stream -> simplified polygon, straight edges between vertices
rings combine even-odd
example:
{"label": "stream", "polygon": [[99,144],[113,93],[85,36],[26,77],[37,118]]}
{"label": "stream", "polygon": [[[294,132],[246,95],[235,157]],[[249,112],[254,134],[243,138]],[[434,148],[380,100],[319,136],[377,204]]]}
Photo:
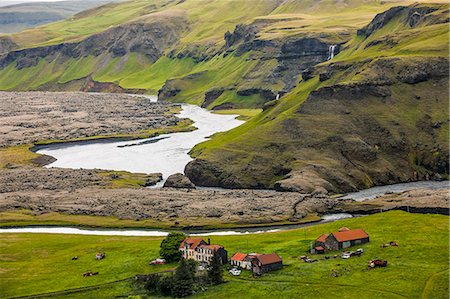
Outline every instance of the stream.
{"label": "stream", "polygon": [[[0,228],[0,233],[35,233],[58,234],[91,235],[114,236],[138,236],[157,237],[166,236],[171,232],[164,230],[142,229],[83,229],[71,227],[20,227],[18,228]],[[184,231],[187,235],[194,236],[217,236],[240,235],[266,233],[283,231],[295,229],[325,223],[332,222],[343,219],[355,217],[353,215],[345,213],[339,213],[335,214],[329,214],[323,215],[321,221],[297,224],[278,226],[257,227],[239,228],[227,230],[210,230]]]}

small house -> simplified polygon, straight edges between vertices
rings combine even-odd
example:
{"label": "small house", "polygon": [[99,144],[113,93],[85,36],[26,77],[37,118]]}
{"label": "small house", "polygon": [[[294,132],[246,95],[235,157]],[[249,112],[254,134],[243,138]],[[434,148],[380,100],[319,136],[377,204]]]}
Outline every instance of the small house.
{"label": "small house", "polygon": [[247,255],[247,254],[237,252],[231,257],[230,262],[231,266],[239,267],[245,269],[249,269],[249,265],[250,266],[248,261],[246,261]]}
{"label": "small house", "polygon": [[262,254],[254,256],[254,257],[251,262],[252,264],[252,272],[259,275],[272,271],[282,269],[283,265],[282,263],[282,259],[279,255],[275,253],[270,253],[272,254]]}

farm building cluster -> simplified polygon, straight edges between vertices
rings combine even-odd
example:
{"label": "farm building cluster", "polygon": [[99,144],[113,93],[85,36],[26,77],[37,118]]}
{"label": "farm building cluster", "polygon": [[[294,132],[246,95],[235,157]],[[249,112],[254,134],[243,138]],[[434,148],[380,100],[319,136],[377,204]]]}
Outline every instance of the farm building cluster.
{"label": "farm building cluster", "polygon": [[[235,252],[228,262],[228,253],[223,246],[216,244],[211,244],[209,238],[207,242],[201,238],[192,238],[188,237],[182,241],[179,247],[183,259],[192,259],[198,262],[200,266],[205,267],[209,265],[212,260],[214,255],[218,256],[222,264],[226,264],[229,262],[232,267],[248,270],[257,275],[261,275],[270,271],[278,270],[283,268],[283,262],[281,257],[276,252],[268,254]],[[311,247],[311,254],[318,254],[328,251],[336,251],[348,248],[352,246],[364,244],[370,242],[369,235],[362,229],[355,229],[351,230],[344,227],[335,232],[328,234],[324,234],[315,240],[313,249]]]}
{"label": "farm building cluster", "polygon": [[[180,244],[179,249],[184,259],[192,259],[198,262],[203,267],[208,266],[214,255],[218,255],[222,264],[227,264],[228,262],[227,252],[222,245],[215,244],[211,244],[209,238],[207,242],[201,238],[187,238]],[[277,253],[265,254],[254,253],[250,254],[236,253],[232,257],[230,262],[232,266],[236,266],[245,269],[249,270],[256,274],[262,274],[274,270],[282,269],[282,259]]]}

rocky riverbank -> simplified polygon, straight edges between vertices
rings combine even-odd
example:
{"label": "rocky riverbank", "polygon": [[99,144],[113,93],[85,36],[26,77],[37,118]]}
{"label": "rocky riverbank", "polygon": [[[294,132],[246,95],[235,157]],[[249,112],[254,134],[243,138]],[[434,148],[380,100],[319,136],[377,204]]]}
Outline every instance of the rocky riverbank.
{"label": "rocky riverbank", "polygon": [[323,214],[341,212],[348,212],[354,214],[369,214],[394,209],[411,209],[411,212],[435,212],[448,215],[449,194],[447,190],[416,190],[387,195],[364,202],[358,202],[348,199],[335,199],[322,194],[313,195],[294,192],[283,192],[256,190],[209,190],[175,189],[171,188],[153,189],[141,188],[137,189],[125,188],[111,189],[114,179],[119,179],[113,174],[104,175],[102,171],[34,168],[28,171],[21,169],[7,170],[0,172],[0,212],[6,212],[28,210],[33,215],[37,216],[52,213],[59,213],[65,215],[106,216],[137,221],[151,221],[174,227],[213,225],[219,226],[232,224],[237,225],[285,224],[308,220],[312,214]]}
{"label": "rocky riverbank", "polygon": [[180,120],[173,113],[179,109],[179,105],[166,103],[154,102],[147,98],[120,94],[100,94],[73,92],[60,92],[56,93],[40,92],[0,92],[0,147],[12,146],[22,144],[30,144],[38,141],[83,139],[89,137],[114,135],[121,136],[152,131],[177,125]]}

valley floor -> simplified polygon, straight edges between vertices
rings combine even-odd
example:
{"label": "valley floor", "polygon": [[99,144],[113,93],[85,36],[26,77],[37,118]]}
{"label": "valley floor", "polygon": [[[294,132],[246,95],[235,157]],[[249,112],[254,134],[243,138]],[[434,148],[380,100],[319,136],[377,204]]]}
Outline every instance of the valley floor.
{"label": "valley floor", "polygon": [[[201,298],[267,298],[276,292],[278,298],[311,298],[315,297],[368,298],[447,298],[449,289],[448,280],[448,262],[449,223],[447,216],[414,214],[398,211],[392,211],[366,217],[350,219],[289,231],[239,236],[213,236],[211,241],[223,245],[231,255],[238,250],[253,252],[276,252],[281,255],[285,266],[282,270],[269,273],[259,278],[252,278],[249,272],[244,272],[237,278],[225,273],[226,283],[193,296]],[[42,297],[61,298],[107,298],[140,295],[145,298],[150,296],[133,283],[133,275],[161,271],[175,267],[175,265],[149,266],[148,262],[157,257],[161,237],[118,237],[29,234],[3,234],[0,250],[0,297],[5,298],[55,292]],[[365,229],[370,234],[370,243],[363,245],[364,253],[361,257],[354,257],[347,260],[331,258],[327,260],[322,256],[315,256],[320,260],[315,263],[304,263],[299,257],[306,254],[312,241],[322,234],[337,230],[342,226]],[[367,261],[375,258],[388,260],[388,267],[371,270],[366,269]],[[380,244],[395,240],[400,247],[381,248]],[[98,250],[106,253],[105,260],[97,261],[93,258]],[[99,271],[99,276],[83,277],[84,271]],[[72,256],[77,256],[79,260],[71,261]]]}

